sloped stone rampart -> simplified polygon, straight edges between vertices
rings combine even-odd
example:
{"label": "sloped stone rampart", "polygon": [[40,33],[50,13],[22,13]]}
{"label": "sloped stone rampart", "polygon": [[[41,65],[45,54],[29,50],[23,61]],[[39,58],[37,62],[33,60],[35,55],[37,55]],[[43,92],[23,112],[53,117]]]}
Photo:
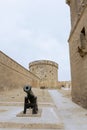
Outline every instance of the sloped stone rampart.
{"label": "sloped stone rampart", "polygon": [[40,79],[29,71],[29,70],[26,69],[22,66],[6,55],[2,52],[0,50],[0,91],[3,90],[7,90],[15,88],[22,87],[25,85],[30,85],[34,87],[38,87],[39,85],[39,83]]}

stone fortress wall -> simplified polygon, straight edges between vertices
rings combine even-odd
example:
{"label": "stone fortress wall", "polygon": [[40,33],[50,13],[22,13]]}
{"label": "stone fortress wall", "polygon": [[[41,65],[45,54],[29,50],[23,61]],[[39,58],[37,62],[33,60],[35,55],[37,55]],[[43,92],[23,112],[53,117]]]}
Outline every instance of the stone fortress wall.
{"label": "stone fortress wall", "polygon": [[23,86],[28,84],[34,87],[38,87],[39,86],[39,82],[40,80],[37,76],[33,74],[28,70],[26,69],[22,66],[6,55],[2,52],[0,50],[0,91],[3,90],[7,90],[20,87],[24,87]]}
{"label": "stone fortress wall", "polygon": [[53,88],[57,88],[58,86],[58,64],[52,61],[46,60],[39,60],[37,61],[31,62],[29,65],[30,72],[31,72],[36,75],[41,79],[40,83],[40,87]]}
{"label": "stone fortress wall", "polygon": [[26,85],[31,85],[32,87],[47,88],[61,88],[62,86],[67,87],[67,86],[71,86],[70,83],[72,82],[68,81],[63,81],[65,82],[61,81],[62,82],[58,81],[58,64],[52,61],[46,60],[40,60],[32,62],[29,65],[29,70],[28,70],[9,57],[1,51],[0,52],[0,91],[6,90],[10,90],[14,88],[18,88],[23,87]]}
{"label": "stone fortress wall", "polygon": [[71,89],[72,88],[71,81],[59,81],[58,84],[59,89],[60,88],[64,88]]}
{"label": "stone fortress wall", "polygon": [[67,4],[68,3],[70,7],[71,19],[71,31],[69,39],[69,45],[70,55],[71,71],[72,90],[72,100],[77,103],[86,108],[87,108],[87,0],[67,0]]}

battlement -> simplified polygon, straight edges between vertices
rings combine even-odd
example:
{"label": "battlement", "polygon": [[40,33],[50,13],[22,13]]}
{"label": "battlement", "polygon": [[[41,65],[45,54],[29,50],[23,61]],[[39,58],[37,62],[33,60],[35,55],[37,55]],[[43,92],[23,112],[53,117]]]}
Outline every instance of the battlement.
{"label": "battlement", "polygon": [[50,65],[56,67],[58,70],[58,64],[55,62],[47,60],[40,60],[36,61],[29,63],[29,69],[31,66],[40,65]]}

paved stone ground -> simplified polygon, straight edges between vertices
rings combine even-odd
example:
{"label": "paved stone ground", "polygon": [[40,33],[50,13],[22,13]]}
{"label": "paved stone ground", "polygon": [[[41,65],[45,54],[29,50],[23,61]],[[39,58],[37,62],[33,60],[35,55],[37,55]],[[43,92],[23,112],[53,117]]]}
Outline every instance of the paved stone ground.
{"label": "paved stone ground", "polygon": [[5,128],[20,128],[18,129],[27,128],[35,128],[33,129],[37,128],[35,129],[41,128],[39,129],[43,128],[46,129],[50,128],[49,129],[53,128],[55,129],[64,128],[61,126],[63,126],[61,122],[59,115],[58,117],[55,111],[55,107],[43,107],[39,108],[42,109],[42,113],[41,116],[36,116],[36,113],[35,116],[25,117],[17,117],[17,114],[21,112],[19,111],[23,111],[23,107],[7,106],[8,107],[2,106],[0,109],[3,110],[0,115],[0,127]]}
{"label": "paved stone ground", "polygon": [[62,120],[64,124],[64,130],[87,130],[87,110],[82,108],[76,104],[74,103],[69,99],[63,96],[62,94],[55,90],[49,90],[50,93],[56,105],[57,109],[57,111],[59,111],[62,118]]}
{"label": "paved stone ground", "polygon": [[[39,92],[40,98],[38,99],[40,99],[38,103],[39,109],[43,109],[42,110],[41,116],[29,117],[17,117],[16,115],[23,111],[23,102],[19,102],[22,100],[16,102],[16,97],[13,103],[13,100],[12,102],[6,98],[6,100],[2,97],[3,100],[0,100],[0,130],[36,130],[34,129],[41,130],[56,130],[54,129],[61,130],[87,130],[87,110],[82,108],[76,104],[72,102],[70,97],[68,93],[68,90],[46,90],[44,91],[43,89],[42,96]],[[41,95],[42,97],[44,99],[41,99]],[[2,102],[4,99],[4,103]],[[47,97],[44,97],[45,96]],[[51,98],[48,98],[49,97]],[[8,101],[10,102],[7,102]]]}

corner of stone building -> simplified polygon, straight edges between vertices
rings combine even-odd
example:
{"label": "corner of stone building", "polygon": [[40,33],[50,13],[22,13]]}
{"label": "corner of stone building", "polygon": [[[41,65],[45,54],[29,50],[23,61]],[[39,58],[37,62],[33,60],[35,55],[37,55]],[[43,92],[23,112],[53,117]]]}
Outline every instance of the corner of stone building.
{"label": "corner of stone building", "polygon": [[[71,23],[74,23],[70,26],[72,26],[71,31],[71,33],[69,39],[69,43],[70,57],[71,73],[72,89],[72,93],[71,91],[72,96],[72,100],[76,103],[85,108],[87,108],[87,66],[86,68],[87,64],[87,48],[86,50],[87,46],[87,0],[82,0],[84,1],[78,0],[80,1],[75,0],[77,1],[72,0],[71,2],[72,2],[70,6],[72,7],[70,7],[71,15]],[[77,19],[77,20],[75,23],[74,15],[76,15]],[[77,6],[77,10],[76,11],[74,10]],[[75,4],[76,1],[76,6]]]}

